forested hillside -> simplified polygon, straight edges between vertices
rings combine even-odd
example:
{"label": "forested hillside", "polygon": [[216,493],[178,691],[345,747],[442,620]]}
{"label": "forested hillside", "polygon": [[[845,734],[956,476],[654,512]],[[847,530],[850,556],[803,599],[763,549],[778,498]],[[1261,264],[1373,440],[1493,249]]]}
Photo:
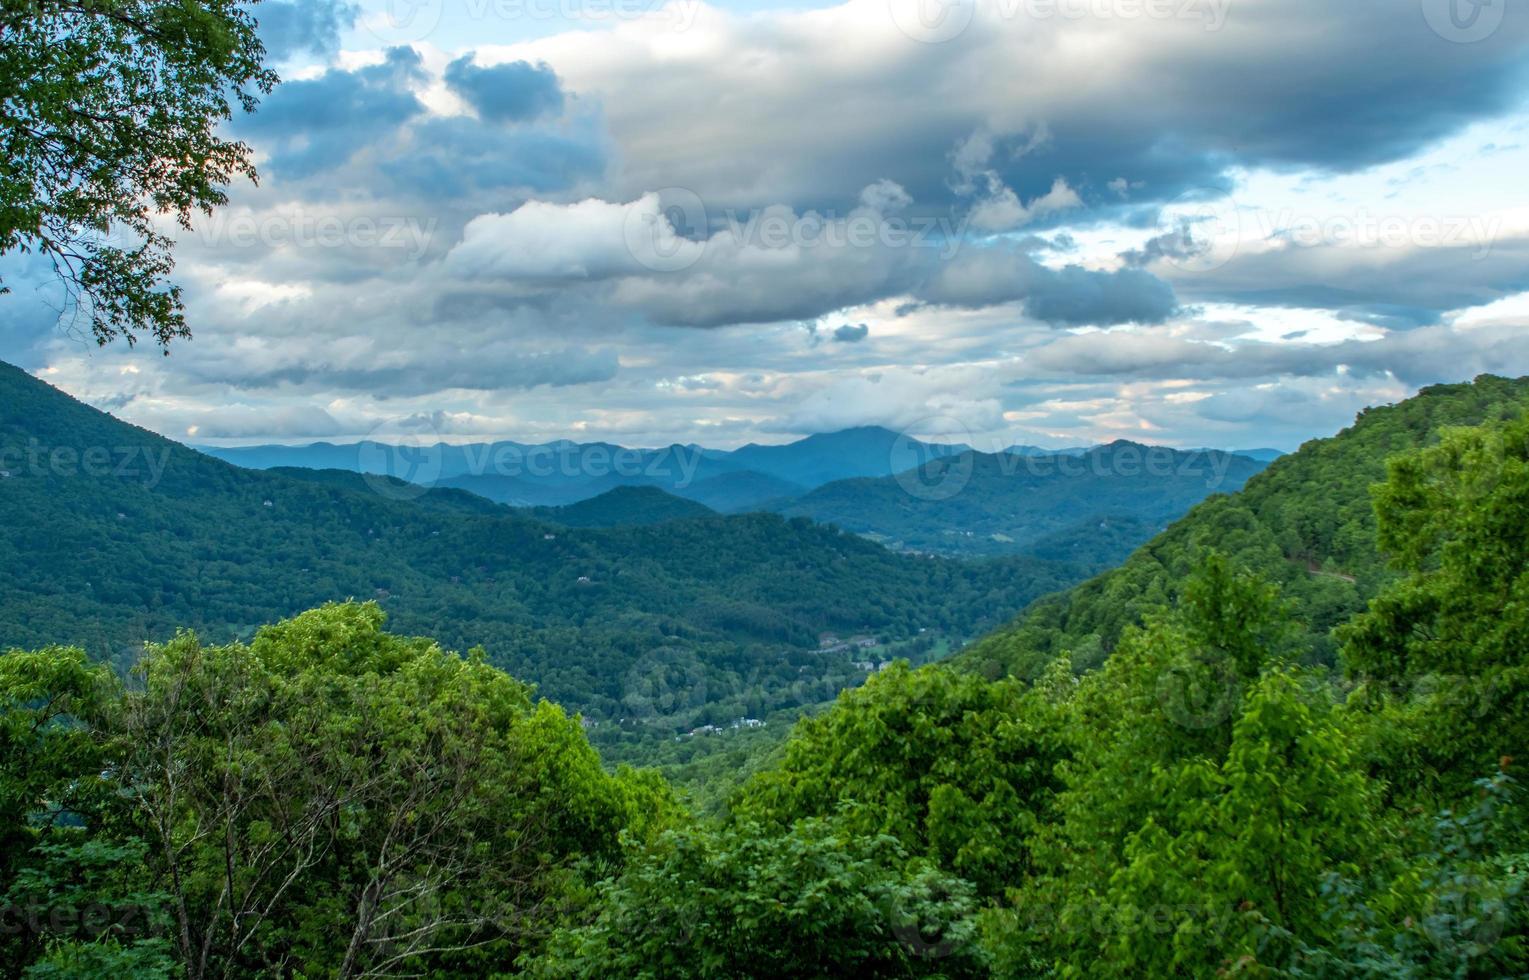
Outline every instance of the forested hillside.
{"label": "forested hillside", "polygon": [[1127,625],[1141,623],[1148,612],[1178,598],[1184,581],[1207,550],[1216,549],[1279,586],[1311,643],[1310,658],[1331,665],[1337,652],[1329,631],[1359,611],[1395,576],[1377,542],[1370,487],[1385,478],[1387,461],[1393,454],[1433,444],[1448,427],[1477,425],[1517,417],[1529,409],[1529,380],[1484,376],[1473,383],[1434,386],[1399,404],[1365,410],[1351,427],[1333,437],[1309,442],[1297,453],[1279,459],[1249,481],[1241,493],[1205,501],[1129,557],[1124,564],[1065,593],[1043,599],[1011,625],[967,649],[960,658],[967,665],[992,674],[1010,672],[1033,678],[1057,654],[1070,650],[1080,665],[1095,666],[1115,647]]}
{"label": "forested hillside", "polygon": [[[1529,422],[1522,417],[1529,380],[1435,387],[1399,407],[1368,411],[1350,431],[1309,446],[1233,499],[1209,502],[1164,537],[1170,542],[1210,514],[1243,513],[1241,523],[1207,524],[1153,574],[1104,576],[1110,596],[1079,607],[1074,626],[1117,622],[1107,652],[1032,617],[977,646],[981,665],[1014,666],[1034,682],[942,666],[886,672],[840,697],[834,709],[800,723],[780,756],[735,792],[719,827],[675,829],[604,887],[599,916],[553,937],[553,974],[590,977],[658,962],[657,974],[717,977],[767,962],[775,973],[863,970],[882,976],[1078,976],[1489,977],[1529,972],[1529,819],[1517,759],[1529,741]],[[1370,572],[1347,614],[1331,611],[1332,635],[1314,623],[1312,580],[1348,583],[1345,568]],[[814,907],[770,905],[769,895],[821,896]],[[1268,554],[1264,536],[1315,550]],[[844,917],[860,916],[855,939],[836,931]],[[1063,595],[1044,604],[1041,615],[1068,608]],[[912,966],[879,958],[912,951]],[[1110,609],[1119,620],[1081,619]]]}
{"label": "forested hillside", "polygon": [[590,715],[661,735],[821,702],[866,675],[850,651],[820,649],[820,633],[866,634],[888,644],[924,637],[966,638],[1016,612],[1032,599],[1081,578],[1070,564],[1027,561],[974,564],[906,558],[840,531],[774,516],[706,517],[654,526],[580,530],[542,523],[460,491],[421,489],[384,478],[332,471],[268,472],[240,469],[110,418],[9,366],[0,366],[0,510],[5,518],[0,535],[0,646],[79,645],[98,658],[129,664],[144,640],[167,640],[177,628],[196,628],[212,642],[250,636],[256,627],[333,600],[377,600],[400,631],[431,635],[460,649],[483,645],[491,661],[538,685],[542,694]]}
{"label": "forested hillside", "polygon": [[621,487],[590,499],[559,507],[536,508],[528,511],[526,515],[546,522],[573,528],[639,526],[692,518],[711,516],[714,512],[706,506],[665,492],[655,487]]}
{"label": "forested hillside", "polygon": [[781,513],[831,523],[898,548],[958,555],[1030,554],[1040,547],[1058,551],[1063,538],[1068,538],[1079,559],[1112,566],[1168,522],[1211,494],[1234,493],[1266,464],[1247,458],[1213,451],[1184,452],[1122,441],[1076,454],[1054,455],[970,452],[933,460],[894,477],[833,482],[776,508]]}
{"label": "forested hillside", "polygon": [[471,492],[438,487],[422,487],[385,475],[367,474],[341,469],[313,469],[301,467],[273,467],[268,472],[292,479],[360,493],[379,493],[392,499],[409,500],[419,507],[475,514],[504,515],[504,507]]}

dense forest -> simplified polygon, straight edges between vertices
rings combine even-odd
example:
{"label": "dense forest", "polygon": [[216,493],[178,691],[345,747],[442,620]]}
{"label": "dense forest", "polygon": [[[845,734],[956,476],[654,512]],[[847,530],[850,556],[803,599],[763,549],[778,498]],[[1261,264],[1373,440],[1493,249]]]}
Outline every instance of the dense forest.
{"label": "dense forest", "polygon": [[1436,442],[1448,427],[1481,425],[1515,418],[1529,406],[1529,381],[1485,376],[1470,384],[1434,386],[1399,404],[1367,409],[1350,428],[1334,437],[1310,441],[1299,452],[1276,461],[1237,494],[1215,497],[1200,505],[1129,557],[1123,564],[1074,589],[1039,602],[1020,619],[965,651],[963,660],[988,672],[1035,677],[1065,650],[1081,667],[1094,666],[1117,645],[1126,626],[1142,623],[1149,612],[1176,601],[1199,556],[1212,547],[1279,586],[1303,625],[1313,662],[1335,665],[1338,645],[1331,631],[1357,613],[1398,575],[1377,539],[1377,520],[1369,488],[1386,477],[1388,460],[1396,453]]}
{"label": "dense forest", "polygon": [[786,516],[804,516],[860,533],[896,548],[959,555],[1035,554],[1043,550],[1084,559],[1096,557],[1113,566],[1169,522],[1209,495],[1234,493],[1267,464],[1246,457],[1211,451],[1185,452],[1121,441],[1074,454],[964,453],[933,460],[906,474],[834,482],[774,508]]}
{"label": "dense forest", "polygon": [[536,519],[460,490],[415,488],[384,477],[331,470],[246,470],[203,455],[89,408],[13,367],[0,364],[0,558],[0,647],[66,643],[126,669],[147,640],[168,641],[183,626],[214,642],[251,637],[256,627],[332,601],[376,600],[398,632],[429,635],[454,648],[483,647],[490,662],[537,686],[538,693],[598,722],[591,735],[621,758],[652,759],[653,743],[707,725],[720,726],[822,703],[866,675],[864,654],[821,641],[824,633],[879,640],[878,661],[968,639],[1013,615],[1036,597],[1079,581],[1098,565],[1013,558],[973,564],[902,556],[837,529],[766,514],[697,517],[649,525],[565,527],[606,523],[617,509],[630,519],[637,504],[679,517],[699,506],[632,489]]}
{"label": "dense forest", "polygon": [[669,494],[655,487],[623,487],[611,490],[594,498],[563,506],[536,508],[529,513],[540,520],[569,527],[614,527],[659,524],[674,520],[710,516],[713,512],[704,505]]}
{"label": "dense forest", "polygon": [[735,762],[746,770],[718,813],[699,815],[650,771],[605,769],[578,722],[484,659],[388,632],[378,603],[328,605],[227,644],[184,632],[149,648],[127,680],[70,646],[0,656],[0,873],[8,919],[0,940],[6,970],[34,976],[382,975],[681,976],[1116,976],[1467,977],[1529,972],[1529,825],[1516,757],[1529,742],[1529,415],[1529,382],[1484,378],[1364,414],[1350,431],[1308,445],[1229,499],[1203,504],[1113,574],[1051,599],[950,665],[892,666],[797,725],[784,745]]}

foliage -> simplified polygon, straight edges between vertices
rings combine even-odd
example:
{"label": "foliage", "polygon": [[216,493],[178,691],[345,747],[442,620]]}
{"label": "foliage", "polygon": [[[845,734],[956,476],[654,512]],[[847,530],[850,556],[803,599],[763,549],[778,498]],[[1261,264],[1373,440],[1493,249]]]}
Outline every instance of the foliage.
{"label": "foliage", "polygon": [[460,659],[423,640],[405,640],[385,634],[377,606],[329,606],[259,632],[252,643],[206,648],[190,633],[150,650],[141,667],[145,690],[128,695],[118,723],[132,744],[122,761],[123,782],[137,787],[136,803],[173,893],[180,955],[190,974],[313,971],[349,976],[417,963],[426,950],[438,962],[472,962],[473,955],[512,958],[495,947],[537,932],[543,906],[555,896],[558,872],[580,857],[613,859],[625,801],[572,721],[475,655]]}
{"label": "foliage", "polygon": [[1275,461],[1234,496],[1216,496],[1200,504],[1115,569],[1074,588],[1036,603],[1013,623],[968,648],[960,658],[967,667],[993,677],[1005,673],[1032,678],[1040,675],[1057,656],[1071,653],[1080,669],[1097,666],[1117,645],[1128,626],[1141,624],[1150,613],[1176,601],[1181,585],[1212,548],[1279,586],[1306,628],[1309,662],[1335,665],[1338,651],[1330,630],[1353,617],[1394,578],[1376,541],[1376,518],[1369,494],[1370,486],[1386,477],[1386,461],[1393,455],[1433,445],[1448,427],[1478,425],[1522,416],[1529,405],[1529,379],[1511,380],[1484,374],[1473,383],[1432,386],[1400,404],[1364,410],[1352,426],[1332,438],[1310,441],[1298,452]]}
{"label": "foliage", "polygon": [[1522,753],[1529,744],[1529,666],[1524,662],[1523,643],[1529,635],[1529,419],[1504,425],[1449,431],[1437,447],[1391,461],[1388,481],[1375,491],[1380,546],[1408,576],[1378,594],[1365,612],[1340,630],[1344,665],[1360,688],[1355,700],[1376,712],[1377,761],[1388,778],[1418,791],[1437,788],[1447,801],[1468,788],[1473,775],[1494,770],[1500,758]]}
{"label": "foliage", "polygon": [[1059,758],[1053,713],[1043,698],[1014,682],[990,683],[931,666],[914,671],[901,662],[877,674],[863,687],[842,693],[833,709],[798,724],[777,764],[752,778],[730,803],[736,820],[779,829],[809,818],[827,818],[847,808],[839,818],[842,827],[862,836],[891,835],[912,851],[976,885],[980,894],[992,895],[1031,871],[1027,842],[1047,819],[1055,786],[1052,770]]}
{"label": "foliage", "polygon": [[[696,797],[717,820],[697,820],[656,772],[603,769],[585,726],[473,654],[384,633],[381,603],[327,605],[233,643],[206,643],[189,631],[150,648],[127,686],[76,649],[52,647],[0,656],[0,903],[49,912],[0,930],[0,967],[34,975],[372,974],[591,976],[1096,976],[1485,977],[1529,974],[1529,814],[1511,774],[1526,731],[1521,686],[1529,506],[1529,421],[1514,416],[1521,385],[1488,379],[1471,388],[1437,390],[1278,464],[1241,496],[1210,501],[1115,575],[1039,608],[1021,627],[980,647],[1024,675],[989,678],[959,665],[888,666],[820,711],[775,707],[767,724],[650,741],[652,757],[715,782]],[[840,575],[887,572],[893,594],[925,598],[944,562],[902,563],[849,535],[775,518],[679,520],[660,527],[558,532],[447,493],[397,505],[361,496],[334,474],[307,481],[221,470],[197,456],[172,454],[159,489],[185,508],[280,486],[284,505],[383,525],[423,578],[435,571],[433,541],[488,562],[517,542],[529,555],[491,568],[514,583],[527,619],[498,659],[546,657],[554,568],[531,551],[632,563],[642,580],[560,622],[574,640],[626,635],[646,602],[675,617],[659,649],[611,643],[642,666],[624,678],[619,706],[647,718],[726,717],[778,703],[716,671],[727,639],[762,627],[737,610],[713,646],[694,644],[706,616],[677,605],[715,595],[676,573],[667,547],[703,566],[706,579],[807,619],[825,582],[876,595]],[[1354,476],[1375,470],[1369,449],[1422,445],[1391,460],[1372,524],[1349,519]],[[819,657],[810,637],[772,652],[783,678]],[[899,651],[934,657],[945,648],[926,634],[886,629]],[[618,718],[589,718],[588,733],[615,746],[636,734]],[[1509,418],[1439,435],[1438,425],[1459,413]],[[1325,566],[1299,544],[1309,539],[1346,563]],[[60,518],[36,495],[25,500],[54,525]],[[1344,673],[1325,666],[1341,644]],[[263,552],[235,532],[221,540]],[[73,483],[45,485],[69,500]]]}
{"label": "foliage", "polygon": [[1295,652],[1277,595],[1272,588],[1213,554],[1184,587],[1181,607],[1153,619],[1145,629],[1131,628],[1102,670],[1084,677],[1066,706],[1069,758],[1061,767],[1060,819],[1039,848],[1043,875],[1016,891],[1028,921],[1010,930],[1007,942],[1033,947],[1028,955],[1054,961],[1062,971],[1141,976],[1212,972],[1260,952],[1258,923],[1262,918],[1310,936],[1312,901],[1326,873],[1360,854],[1368,805],[1362,773],[1349,761],[1324,689],[1311,687],[1287,662]]}
{"label": "foliage", "polygon": [[0,970],[11,976],[40,956],[75,941],[117,945],[116,963],[163,954],[154,943],[144,941],[143,930],[158,900],[131,885],[129,871],[144,849],[90,838],[90,823],[108,824],[120,806],[102,774],[112,759],[108,748],[83,720],[99,713],[120,690],[107,670],[87,664],[82,651],[55,647],[33,652],[13,651],[0,655],[0,914]]}
{"label": "foliage", "polygon": [[[17,734],[48,725],[28,739],[7,738],[0,783],[8,788],[5,896],[13,908],[43,909],[44,929],[25,928],[4,950],[12,966],[32,961],[41,975],[154,965],[170,958],[186,976],[278,974],[353,976],[424,971],[475,973],[506,967],[541,940],[586,875],[620,866],[620,833],[643,842],[671,825],[680,814],[665,786],[646,773],[606,774],[577,722],[474,654],[459,658],[427,640],[390,636],[376,605],[327,606],[260,631],[251,643],[207,647],[190,632],[149,650],[140,668],[141,684],[123,692],[71,650],[0,657],[5,729]],[[89,927],[86,906],[105,915]]]}
{"label": "foliage", "polygon": [[667,833],[622,875],[601,885],[600,912],[593,922],[560,933],[533,972],[547,977],[755,977],[846,976],[884,977],[981,975],[970,886],[908,856],[893,837],[849,830],[836,820],[802,820],[783,835],[747,823],[720,830],[678,830]]}
{"label": "foliage", "polygon": [[539,520],[568,527],[614,527],[659,524],[677,520],[708,516],[713,512],[704,505],[669,494],[656,487],[620,487],[587,500],[559,507],[542,507],[530,509],[529,514]]}
{"label": "foliage", "polygon": [[1505,818],[1517,809],[1515,780],[1502,771],[1478,781],[1476,802],[1437,814],[1429,831],[1429,843],[1396,881],[1356,880],[1334,875],[1323,894],[1323,913],[1336,927],[1332,943],[1318,947],[1277,932],[1275,937],[1295,947],[1287,972],[1294,977],[1359,977],[1412,978],[1522,975],[1529,958],[1529,918],[1525,912],[1525,899],[1529,894],[1529,854],[1525,854],[1524,824]]}
{"label": "foliage", "polygon": [[26,866],[18,869],[0,898],[8,914],[4,932],[14,938],[6,952],[7,974],[14,974],[26,963],[26,977],[86,977],[113,980],[118,977],[169,978],[177,975],[173,944],[166,938],[170,921],[166,893],[144,890],[143,868],[148,846],[143,840],[114,840],[103,834],[89,834],[87,826],[77,825],[56,836],[57,842],[35,847]]}
{"label": "foliage", "polygon": [[156,216],[171,215],[186,229],[194,212],[208,213],[226,201],[225,187],[235,176],[255,177],[248,147],[222,138],[217,129],[231,114],[231,100],[249,112],[277,80],[262,64],[264,53],[252,17],[241,0],[202,0],[198,2],[5,0],[0,5],[0,90],[6,94],[0,121],[0,252],[35,252],[49,259],[101,345],[120,335],[132,344],[143,331],[162,345],[188,335],[179,288],[165,282],[173,267],[171,238],[156,226]]}

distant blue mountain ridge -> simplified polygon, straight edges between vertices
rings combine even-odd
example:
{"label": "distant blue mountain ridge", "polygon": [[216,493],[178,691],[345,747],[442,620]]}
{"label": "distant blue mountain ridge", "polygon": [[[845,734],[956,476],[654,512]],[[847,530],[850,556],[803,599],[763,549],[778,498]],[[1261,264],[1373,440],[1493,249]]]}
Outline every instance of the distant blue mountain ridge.
{"label": "distant blue mountain ridge", "polygon": [[[470,491],[493,501],[519,507],[562,507],[599,497],[618,487],[655,487],[723,513],[773,508],[840,480],[890,477],[925,465],[931,461],[972,451],[967,445],[924,442],[882,427],[869,426],[817,434],[783,445],[749,444],[734,450],[710,449],[693,444],[651,448],[630,448],[604,442],[580,443],[564,440],[541,444],[510,441],[464,445],[436,444],[411,446],[372,441],[346,444],[262,445],[243,447],[194,447],[210,455],[250,469],[293,468],[346,470],[388,476],[433,486]],[[1082,456],[1096,446],[1053,449],[1018,444],[1003,451],[1021,457]],[[1283,454],[1273,449],[1235,450],[1230,453],[1267,463]]]}

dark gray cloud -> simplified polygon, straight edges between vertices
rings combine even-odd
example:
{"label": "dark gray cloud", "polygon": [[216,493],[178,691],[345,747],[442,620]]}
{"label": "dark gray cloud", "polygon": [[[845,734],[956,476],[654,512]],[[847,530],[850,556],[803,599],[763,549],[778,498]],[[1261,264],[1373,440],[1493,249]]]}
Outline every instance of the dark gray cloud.
{"label": "dark gray cloud", "polygon": [[450,63],[445,70],[444,79],[447,86],[471,105],[483,121],[493,123],[519,123],[562,112],[565,97],[555,72],[545,63],[533,65],[522,60],[481,67],[474,64],[472,53]]}
{"label": "dark gray cloud", "polygon": [[1507,237],[1466,244],[1429,247],[1342,246],[1338,245],[1291,246],[1235,256],[1230,262],[1203,275],[1177,275],[1172,280],[1186,299],[1269,306],[1330,309],[1344,318],[1382,326],[1400,327],[1432,324],[1448,311],[1483,305],[1529,290],[1529,238]]}
{"label": "dark gray cloud", "polygon": [[[814,229],[801,243],[768,244],[731,230],[719,231],[703,242],[676,240],[672,247],[690,249],[688,263],[671,271],[658,271],[641,262],[626,236],[638,217],[657,212],[656,198],[628,205],[588,200],[564,207],[535,203],[509,214],[485,216],[469,226],[463,242],[447,258],[444,267],[465,282],[517,283],[524,289],[578,290],[611,306],[638,311],[655,324],[704,328],[814,320],[846,308],[905,296],[917,304],[975,309],[1019,302],[1028,316],[1058,326],[1160,323],[1178,310],[1172,287],[1145,270],[1098,271],[1076,266],[1048,268],[1022,248],[1003,242],[944,242],[937,248],[891,234],[900,226],[867,209],[831,229],[781,206],[763,210],[760,228],[777,219],[789,234]],[[852,227],[866,233],[860,244],[850,242]],[[960,246],[953,258],[946,249]]]}
{"label": "dark gray cloud", "polygon": [[[1521,103],[1529,49],[1529,15],[1515,6],[1492,37],[1475,44],[1454,44],[1434,33],[1416,7],[1399,12],[1395,0],[1239,0],[1226,5],[1224,24],[1205,17],[1004,18],[985,3],[963,35],[942,45],[901,42],[884,3],[853,3],[799,20],[704,19],[691,29],[691,55],[675,60],[666,35],[634,33],[603,51],[598,39],[561,40],[530,46],[578,90],[599,93],[625,161],[618,195],[627,199],[655,187],[686,186],[717,207],[783,202],[798,207],[847,208],[872,175],[896,180],[923,207],[939,213],[964,200],[950,175],[951,154],[975,133],[990,133],[992,174],[1025,201],[1044,195],[1061,176],[1092,209],[1103,211],[1227,188],[1232,167],[1352,171],[1405,157],[1477,120],[1494,117]],[[719,106],[747,106],[747,111],[716,111]]]}
{"label": "dark gray cloud", "polygon": [[271,156],[264,168],[279,177],[299,179],[340,166],[365,147],[395,134],[401,125],[424,112],[424,106],[409,89],[411,84],[425,79],[420,56],[408,47],[389,48],[384,63],[351,71],[331,69],[317,79],[286,82],[277,88],[254,115],[236,119],[236,131],[268,146]]}
{"label": "dark gray cloud", "polygon": [[550,194],[602,176],[607,164],[607,146],[593,119],[576,119],[567,126],[539,129],[487,127],[467,117],[431,117],[411,128],[413,139],[407,148],[378,163],[378,170],[397,194],[416,194],[424,191],[439,199],[463,199],[480,192],[515,190],[527,195]]}
{"label": "dark gray cloud", "polygon": [[1144,271],[1131,269],[1109,272],[1094,271],[1073,265],[1059,270],[1039,267],[1024,299],[1025,309],[1032,317],[1054,325],[1109,325],[1125,323],[1162,323],[1178,309],[1172,287]]}
{"label": "dark gray cloud", "polygon": [[253,116],[236,119],[236,131],[268,157],[260,167],[266,180],[258,201],[280,196],[308,203],[313,209],[330,208],[338,195],[351,207],[370,198],[369,214],[391,220],[430,220],[450,237],[476,213],[601,179],[609,165],[610,141],[596,107],[574,112],[549,68],[518,63],[479,69],[465,57],[449,64],[445,80],[483,117],[431,115],[415,93],[432,82],[419,54],[408,47],[389,48],[382,63],[352,70],[330,69],[317,78],[283,83]]}
{"label": "dark gray cloud", "polygon": [[321,57],[338,50],[340,41],[340,32],[354,23],[360,7],[342,0],[264,0],[254,10],[260,36],[271,61],[278,63],[306,52]]}
{"label": "dark gray cloud", "polygon": [[[1225,266],[1197,275],[1195,228],[1160,228],[1161,202],[1265,185],[1263,170],[1302,171],[1317,212],[1353,185],[1323,187],[1323,176],[1406,156],[1510,107],[1522,92],[1528,24],[1517,6],[1489,41],[1450,45],[1392,0],[1231,0],[1222,29],[1150,18],[1001,19],[986,0],[968,33],[943,45],[920,45],[897,33],[883,0],[854,0],[829,9],[737,16],[710,9],[682,36],[645,22],[595,26],[507,49],[388,51],[383,64],[330,71],[282,86],[255,117],[233,123],[265,161],[259,191],[236,187],[229,212],[286,222],[338,215],[346,232],[336,244],[263,238],[240,246],[224,231],[183,241],[180,268],[197,340],[158,360],[67,340],[41,292],[0,298],[0,356],[57,368],[100,403],[129,407],[135,418],[224,438],[365,431],[372,416],[450,408],[477,432],[650,432],[666,418],[665,438],[752,437],[788,415],[783,432],[945,414],[1003,427],[1006,412],[1034,407],[1034,425],[1080,442],[1111,432],[1197,444],[1252,428],[1282,446],[1343,422],[1361,405],[1403,395],[1407,387],[1487,371],[1529,371],[1522,328],[1502,323],[1458,326],[1451,312],[1529,290],[1529,244],[1509,239],[1486,249],[1249,246]],[[728,229],[727,211],[782,216],[794,230],[867,211],[881,218],[939,219],[958,225],[924,243],[766,245]],[[272,52],[328,52],[353,10],[334,1],[257,7]],[[696,261],[667,272],[630,239],[630,205],[662,187],[664,204],[698,194],[708,215],[678,226],[673,246]],[[1311,338],[1340,336],[1329,315],[1247,312],[1248,323],[1195,323],[1180,302],[1322,308],[1380,341],[1319,344]],[[361,241],[358,222],[413,222],[429,234],[389,246]],[[1407,180],[1452,192],[1426,158]],[[1060,328],[1160,326],[1073,334]],[[1284,343],[1246,341],[1254,330]]]}
{"label": "dark gray cloud", "polygon": [[1323,344],[1292,342],[1273,343],[1252,341],[1206,343],[1155,330],[1081,334],[1061,338],[1027,352],[1024,360],[1030,376],[1094,378],[1231,380],[1331,376],[1341,368],[1354,377],[1391,377],[1412,386],[1469,378],[1482,373],[1529,374],[1529,325],[1507,321],[1466,328],[1445,324],[1391,332],[1376,340]]}
{"label": "dark gray cloud", "polygon": [[1152,274],[1138,269],[1099,271],[1071,265],[1058,269],[1041,264],[1022,251],[1001,246],[964,249],[957,259],[939,268],[929,283],[914,295],[929,303],[975,309],[1019,300],[1029,316],[1056,326],[1111,325],[1130,323],[1162,323],[1179,308],[1172,287]]}
{"label": "dark gray cloud", "polygon": [[1163,260],[1183,260],[1195,258],[1203,254],[1206,248],[1205,243],[1197,239],[1193,225],[1186,222],[1169,231],[1151,238],[1140,247],[1121,253],[1120,258],[1132,267],[1144,267]]}

